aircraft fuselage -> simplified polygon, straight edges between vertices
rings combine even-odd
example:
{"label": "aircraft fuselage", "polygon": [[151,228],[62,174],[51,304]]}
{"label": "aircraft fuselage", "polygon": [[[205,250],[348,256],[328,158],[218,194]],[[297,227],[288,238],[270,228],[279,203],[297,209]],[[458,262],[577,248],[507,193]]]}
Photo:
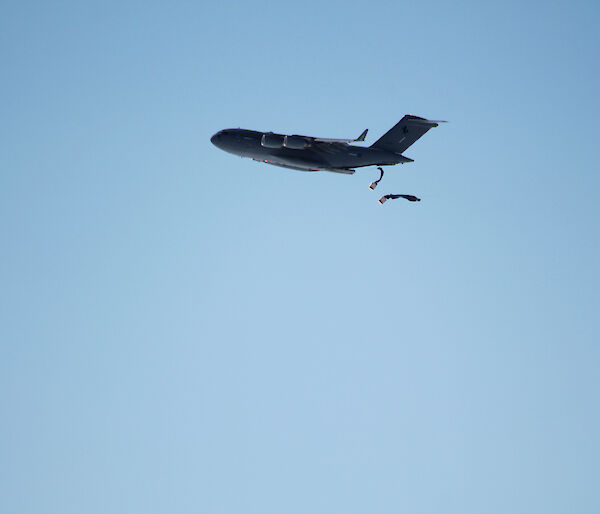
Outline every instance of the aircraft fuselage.
{"label": "aircraft fuselage", "polygon": [[395,152],[379,148],[358,146],[345,143],[316,141],[311,138],[303,136],[287,136],[242,129],[226,129],[218,132],[212,136],[211,141],[217,147],[232,154],[279,166],[306,171],[314,171],[323,170],[344,173],[352,173],[354,168],[376,165],[391,165],[413,161]]}

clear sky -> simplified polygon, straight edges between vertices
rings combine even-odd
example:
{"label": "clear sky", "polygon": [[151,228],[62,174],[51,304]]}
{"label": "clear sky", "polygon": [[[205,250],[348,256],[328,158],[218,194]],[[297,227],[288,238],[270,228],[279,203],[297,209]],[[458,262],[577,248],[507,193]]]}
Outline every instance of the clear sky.
{"label": "clear sky", "polygon": [[[0,513],[157,513],[256,514],[469,513],[591,513],[600,511],[600,300],[599,243],[600,2],[315,2],[298,2],[1,2],[0,14]],[[407,113],[451,122],[432,130],[405,153],[416,162],[390,169],[375,193],[366,186],[378,176],[372,167],[352,175],[296,172],[236,158],[213,147],[208,138],[222,128],[236,127],[343,138],[356,137],[367,127],[369,145]],[[375,201],[383,193],[413,193],[422,203]]]}

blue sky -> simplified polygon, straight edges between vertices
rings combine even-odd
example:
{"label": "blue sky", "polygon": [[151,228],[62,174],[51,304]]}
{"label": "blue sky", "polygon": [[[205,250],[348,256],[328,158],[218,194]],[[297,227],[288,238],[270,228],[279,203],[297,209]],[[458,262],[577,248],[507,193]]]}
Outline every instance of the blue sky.
{"label": "blue sky", "polygon": [[[600,410],[598,168],[600,9],[598,2],[324,2],[221,2],[56,2],[3,2],[0,7],[0,242],[0,511],[10,513],[335,513],[529,513],[598,512]],[[238,127],[331,137],[355,137],[369,127],[369,145],[407,113],[451,121],[430,132],[405,153],[416,162],[389,169],[375,194],[367,189],[378,173],[368,168],[352,176],[295,172],[240,159],[213,148],[208,138],[220,128]],[[421,204],[393,201],[381,206],[375,200],[386,192],[417,194]]]}

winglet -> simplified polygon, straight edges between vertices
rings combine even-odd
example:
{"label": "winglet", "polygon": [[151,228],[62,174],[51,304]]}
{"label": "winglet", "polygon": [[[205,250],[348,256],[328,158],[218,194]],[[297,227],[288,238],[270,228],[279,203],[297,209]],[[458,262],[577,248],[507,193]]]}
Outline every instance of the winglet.
{"label": "winglet", "polygon": [[360,136],[356,139],[353,141],[364,141],[368,131],[368,129],[365,129]]}

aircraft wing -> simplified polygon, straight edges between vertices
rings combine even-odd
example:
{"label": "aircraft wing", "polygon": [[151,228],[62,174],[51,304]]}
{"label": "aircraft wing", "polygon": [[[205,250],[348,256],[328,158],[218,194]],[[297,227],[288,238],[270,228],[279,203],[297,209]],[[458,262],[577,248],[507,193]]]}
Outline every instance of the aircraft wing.
{"label": "aircraft wing", "polygon": [[366,128],[358,138],[354,139],[344,139],[322,138],[311,138],[314,142],[331,143],[343,143],[348,144],[354,142],[360,141],[364,141],[368,131]]}
{"label": "aircraft wing", "polygon": [[346,174],[350,175],[354,174],[356,170],[355,169],[345,168],[321,168],[322,171],[334,172],[335,173]]}

